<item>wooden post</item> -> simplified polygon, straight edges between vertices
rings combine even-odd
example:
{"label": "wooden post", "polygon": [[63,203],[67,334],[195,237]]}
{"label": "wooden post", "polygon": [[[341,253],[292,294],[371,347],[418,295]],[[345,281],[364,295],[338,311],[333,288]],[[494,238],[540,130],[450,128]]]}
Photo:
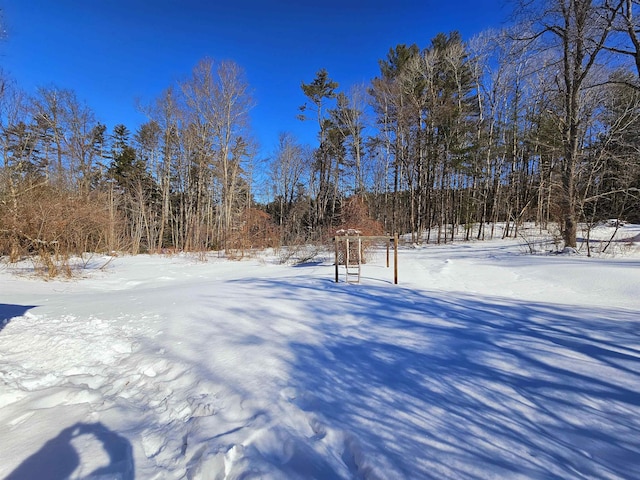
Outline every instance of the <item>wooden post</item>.
{"label": "wooden post", "polygon": [[358,283],[360,283],[361,274],[362,262],[362,241],[360,237],[358,237]]}
{"label": "wooden post", "polygon": [[390,247],[390,239],[387,239],[386,244],[386,268],[389,268],[390,264],[389,265],[390,257],[390,251],[389,253]]}
{"label": "wooden post", "polygon": [[345,242],[346,244],[345,262],[346,272],[345,278],[347,283],[349,283],[349,269],[350,257],[349,252],[350,248],[348,235]]}
{"label": "wooden post", "polygon": [[396,232],[394,235],[394,284],[398,284],[398,235]]}
{"label": "wooden post", "polygon": [[339,253],[338,245],[338,241],[337,237],[334,237],[335,249],[335,283],[339,283],[339,257],[338,253]]}

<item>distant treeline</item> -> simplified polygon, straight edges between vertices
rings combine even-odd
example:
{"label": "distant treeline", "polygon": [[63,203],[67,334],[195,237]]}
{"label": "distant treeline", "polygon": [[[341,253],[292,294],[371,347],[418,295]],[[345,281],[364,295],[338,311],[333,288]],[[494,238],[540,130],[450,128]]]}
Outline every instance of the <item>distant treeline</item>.
{"label": "distant treeline", "polygon": [[91,251],[155,252],[167,249],[188,251],[221,250],[236,252],[255,247],[322,241],[340,227],[357,228],[371,234],[386,232],[412,233],[414,242],[448,242],[454,229],[464,224],[469,239],[492,236],[491,224],[506,222],[511,236],[524,221],[557,226],[566,246],[575,246],[579,223],[590,225],[610,217],[640,222],[640,60],[636,1],[553,0],[545,2],[522,2],[519,23],[502,31],[487,31],[465,42],[457,32],[439,34],[426,46],[396,45],[379,62],[380,74],[369,83],[342,91],[324,68],[301,87],[300,119],[315,124],[317,145],[303,145],[289,133],[282,133],[267,166],[258,161],[258,151],[248,125],[253,101],[241,67],[230,61],[201,60],[188,78],[173,85],[143,110],[150,120],[131,132],[125,124],[108,131],[73,91],[46,86],[28,96],[5,75],[0,91],[0,254],[16,259],[29,254],[67,255]]}

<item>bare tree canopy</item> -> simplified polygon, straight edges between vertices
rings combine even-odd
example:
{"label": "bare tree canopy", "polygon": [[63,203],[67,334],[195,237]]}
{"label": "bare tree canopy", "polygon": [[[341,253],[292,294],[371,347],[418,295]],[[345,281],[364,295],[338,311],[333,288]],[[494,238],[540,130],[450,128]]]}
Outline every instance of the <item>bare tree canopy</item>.
{"label": "bare tree canopy", "polygon": [[[321,67],[309,82],[300,82],[300,98],[307,101],[296,113],[316,130],[316,145],[304,144],[291,133],[281,133],[268,160],[262,163],[250,126],[254,99],[243,69],[233,61],[200,60],[188,76],[168,86],[157,98],[141,108],[148,120],[131,131],[124,123],[108,130],[73,90],[45,85],[28,94],[3,73],[0,92],[0,254],[16,259],[25,254],[57,255],[91,250],[162,251],[169,249],[199,251],[214,249],[233,254],[254,247],[327,240],[337,228],[360,228],[410,234],[414,242],[450,242],[461,228],[467,239],[493,237],[495,224],[504,223],[503,236],[514,236],[525,222],[534,222],[542,229],[557,230],[563,247],[577,248],[579,237],[589,238],[590,227],[611,217],[640,221],[640,62],[636,0],[516,0],[516,22],[501,30],[488,30],[467,41],[457,31],[436,34],[427,45],[397,44],[378,62],[379,74],[366,84],[344,89]],[[93,222],[87,212],[94,210],[99,221]]]}

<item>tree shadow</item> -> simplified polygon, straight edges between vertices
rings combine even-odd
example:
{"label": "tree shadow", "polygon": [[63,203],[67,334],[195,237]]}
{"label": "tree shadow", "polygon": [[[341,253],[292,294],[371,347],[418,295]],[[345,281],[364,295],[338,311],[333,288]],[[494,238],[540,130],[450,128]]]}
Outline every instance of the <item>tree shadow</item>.
{"label": "tree shadow", "polygon": [[[251,289],[265,289],[255,297],[269,296],[273,304],[296,300],[301,323],[308,322],[321,332],[322,342],[293,340],[289,343],[295,359],[290,366],[290,380],[297,393],[292,401],[330,429],[342,430],[346,438],[342,458],[355,477],[368,475],[399,478],[514,478],[627,477],[631,472],[640,471],[640,343],[638,312],[633,310],[526,302],[507,298],[421,291],[381,286],[359,286],[318,282],[302,284],[294,280],[251,280]],[[283,314],[267,304],[250,306],[257,319]],[[332,302],[326,302],[328,289]]]}
{"label": "tree shadow", "polygon": [[135,476],[133,453],[131,444],[126,438],[110,430],[101,423],[78,423],[63,430],[54,438],[46,442],[41,449],[22,462],[5,480],[47,479],[52,480],[67,480],[77,468],[81,466],[81,455],[72,444],[72,440],[84,435],[90,435],[100,442],[108,458],[109,464],[96,469],[89,474],[87,478],[117,478],[123,480],[133,480]]}
{"label": "tree shadow", "polygon": [[19,317],[23,315],[29,310],[36,307],[32,305],[26,306],[21,305],[9,304],[0,303],[0,332],[14,317]]}

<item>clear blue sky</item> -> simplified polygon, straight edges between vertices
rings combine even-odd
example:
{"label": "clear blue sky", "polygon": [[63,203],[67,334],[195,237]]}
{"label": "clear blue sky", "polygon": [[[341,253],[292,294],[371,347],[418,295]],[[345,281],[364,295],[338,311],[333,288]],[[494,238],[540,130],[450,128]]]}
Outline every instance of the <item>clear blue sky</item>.
{"label": "clear blue sky", "polygon": [[30,94],[39,86],[53,85],[72,90],[95,111],[97,119],[111,128],[121,122],[134,131],[146,119],[134,107],[137,97],[147,104],[176,80],[188,76],[197,62],[204,57],[234,61],[244,68],[258,106],[252,111],[252,125],[264,156],[273,151],[280,131],[290,131],[306,142],[313,142],[316,126],[310,122],[303,123],[295,118],[305,99],[300,88],[301,82],[310,82],[321,67],[346,91],[354,83],[367,82],[379,73],[378,60],[384,58],[391,47],[403,43],[425,47],[437,33],[459,30],[465,39],[489,27],[497,26],[508,16],[502,0],[392,0],[330,0],[307,2],[303,0],[227,0],[0,0],[8,37],[0,46],[0,66]]}

